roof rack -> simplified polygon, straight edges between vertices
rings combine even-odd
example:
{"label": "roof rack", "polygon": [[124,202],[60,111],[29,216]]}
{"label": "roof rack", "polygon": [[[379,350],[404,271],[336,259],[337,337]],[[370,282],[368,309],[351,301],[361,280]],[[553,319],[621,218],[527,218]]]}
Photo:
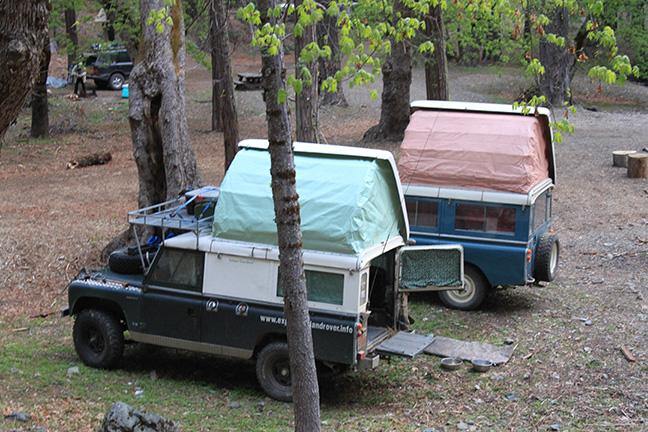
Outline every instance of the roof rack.
{"label": "roof rack", "polygon": [[181,197],[158,204],[133,211],[128,213],[128,222],[132,225],[140,225],[159,228],[163,231],[170,229],[193,232],[197,234],[200,230],[211,228],[213,220],[213,216],[198,218],[189,212],[187,206],[192,200],[185,201],[184,197]]}
{"label": "roof rack", "polygon": [[[132,226],[137,245],[141,256],[141,243],[137,231],[137,226],[143,226],[156,228],[160,229],[161,239],[167,238],[167,231],[172,230],[173,235],[179,234],[178,231],[185,232],[193,232],[196,237],[196,248],[198,248],[199,233],[204,230],[210,230],[213,223],[213,209],[219,194],[219,187],[202,187],[202,188],[186,191],[178,198],[133,211],[128,213],[128,222]],[[199,215],[194,214],[195,204],[204,200],[206,198],[207,204]],[[212,211],[207,216],[203,216],[210,206]]]}

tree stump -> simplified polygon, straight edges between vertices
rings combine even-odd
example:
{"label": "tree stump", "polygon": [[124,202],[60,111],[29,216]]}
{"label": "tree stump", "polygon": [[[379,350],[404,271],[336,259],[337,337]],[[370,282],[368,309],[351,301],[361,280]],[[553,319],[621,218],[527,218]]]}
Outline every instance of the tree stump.
{"label": "tree stump", "polygon": [[628,155],[627,169],[628,177],[633,178],[648,178],[648,154],[642,153],[636,153]]}
{"label": "tree stump", "polygon": [[618,151],[614,151],[613,154],[613,166],[622,167],[627,167],[628,156],[637,152],[635,151],[630,151],[620,150]]}

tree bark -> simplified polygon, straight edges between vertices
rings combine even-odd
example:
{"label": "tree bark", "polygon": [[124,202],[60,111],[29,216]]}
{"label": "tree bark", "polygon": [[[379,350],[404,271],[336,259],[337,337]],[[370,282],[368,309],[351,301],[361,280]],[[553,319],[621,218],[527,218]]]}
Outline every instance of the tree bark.
{"label": "tree bark", "polygon": [[[302,35],[295,38],[295,72],[296,78],[303,80],[302,90],[295,95],[296,129],[297,141],[314,143],[318,142],[318,91],[317,87],[318,79],[318,69],[316,60],[309,62],[303,61],[300,57],[303,49],[316,40],[316,25],[309,25],[303,29]],[[307,68],[311,75],[310,84],[307,83],[307,78],[302,75],[302,68]],[[303,2],[302,0],[297,0],[296,5],[299,9]],[[295,18],[298,19],[298,13]]]}
{"label": "tree bark", "polygon": [[[554,106],[560,106],[566,101],[570,101],[570,69],[568,48],[567,43],[562,47],[555,44],[547,42],[545,38],[541,38],[539,46],[539,60],[545,69],[545,73],[540,77],[540,88],[548,103]],[[550,5],[547,14],[551,21],[544,29],[545,33],[556,34],[554,35],[568,39],[568,32],[569,20],[567,6],[556,6]]]}
{"label": "tree bark", "polygon": [[47,89],[46,85],[51,55],[49,40],[43,46],[39,73],[32,91],[31,107],[32,111],[32,118],[30,136],[34,138],[49,138],[48,100]]}
{"label": "tree bark", "polygon": [[48,0],[32,0],[10,1],[4,0],[0,8],[0,57],[2,61],[0,65],[0,117],[0,147],[9,126],[15,122],[32,88],[35,78],[39,75],[42,51],[44,45],[48,40],[48,19],[50,6]]}
{"label": "tree bark", "polygon": [[221,59],[220,55],[218,38],[221,36],[218,31],[220,27],[216,17],[216,3],[220,3],[220,0],[210,0],[209,14],[210,22],[210,41],[212,68],[211,72],[212,80],[212,100],[211,127],[212,131],[219,132],[223,132],[223,119],[221,103],[222,86],[221,77],[219,74],[219,67],[218,63]]}
{"label": "tree bark", "polygon": [[[331,50],[331,55],[330,59],[320,57],[318,60],[318,69],[319,73],[318,80],[318,87],[326,78],[335,76],[336,73],[341,70],[341,56],[339,44],[339,30],[337,26],[337,17],[324,13],[324,17],[317,25],[317,36],[319,47],[329,46]],[[319,105],[338,105],[344,107],[348,106],[342,87],[338,86],[337,91],[333,92],[327,90],[319,94]],[[324,6],[328,6],[327,2]]]}
{"label": "tree bark", "polygon": [[[157,32],[155,23],[147,26],[146,21],[151,10],[158,11],[167,7],[164,0],[140,0],[140,15],[142,35],[136,62],[129,79],[129,117],[134,157],[138,169],[139,185],[138,206],[142,208],[176,198],[183,189],[202,186],[202,182],[188,133],[185,111],[184,88],[185,60],[184,27],[181,0],[176,0],[167,10],[173,21],[173,26],[163,23],[163,33]],[[126,245],[133,240],[132,230],[128,229],[104,247],[101,257],[104,262],[113,250]],[[137,235],[144,236],[153,234],[142,230]]]}
{"label": "tree bark", "polygon": [[430,10],[430,15],[425,16],[425,22],[426,26],[425,33],[428,38],[434,45],[434,52],[426,58],[425,67],[426,96],[428,100],[449,100],[448,73],[446,54],[446,46],[443,23],[443,14],[440,3]]}
{"label": "tree bark", "polygon": [[70,7],[65,9],[65,21],[66,31],[71,44],[73,49],[67,49],[67,61],[68,69],[76,64],[77,49],[79,44],[78,40],[78,36],[76,26],[76,11],[74,7]]}
{"label": "tree bark", "polygon": [[[383,79],[383,85],[381,109],[381,115],[379,124],[372,127],[365,133],[363,140],[389,140],[396,141],[401,140],[409,121],[410,110],[409,105],[411,77],[411,57],[405,41],[396,42],[395,37],[391,37],[391,54],[382,67]],[[394,25],[401,17],[405,17],[410,11],[401,0],[395,0],[393,20]]]}
{"label": "tree bark", "polygon": [[[285,88],[285,72],[282,46],[278,55],[270,55],[265,49],[262,53],[262,72],[264,76],[264,96],[268,126],[268,134],[271,163],[272,186],[280,256],[280,270],[284,292],[284,314],[287,324],[287,334],[292,382],[295,419],[295,430],[299,432],[320,432],[319,389],[317,379],[303,265],[302,240],[300,226],[300,219],[290,121],[287,102],[280,103],[278,99],[279,91]],[[263,22],[274,25],[274,18],[266,13],[275,6],[275,0],[259,0],[259,9]]]}
{"label": "tree bark", "polygon": [[235,99],[234,86],[232,76],[232,69],[229,54],[228,22],[227,11],[223,0],[211,0],[210,14],[211,20],[212,70],[212,98],[213,102],[212,113],[212,130],[222,130],[223,132],[225,156],[225,170],[227,170],[235,156],[239,139],[239,127]]}

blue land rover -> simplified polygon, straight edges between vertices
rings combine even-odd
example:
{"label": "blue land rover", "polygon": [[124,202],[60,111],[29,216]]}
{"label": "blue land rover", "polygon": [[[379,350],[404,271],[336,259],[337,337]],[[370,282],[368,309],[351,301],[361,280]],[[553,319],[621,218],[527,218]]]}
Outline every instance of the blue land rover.
{"label": "blue land rover", "polygon": [[403,186],[410,227],[410,235],[419,245],[460,244],[464,247],[464,289],[443,291],[439,295],[444,304],[451,308],[470,310],[479,307],[490,288],[501,286],[524,285],[553,280],[558,269],[559,253],[559,240],[552,228],[552,198],[555,182],[555,166],[548,110],[542,107],[527,115],[509,105],[426,101],[412,102],[412,116],[401,147],[399,170]]}

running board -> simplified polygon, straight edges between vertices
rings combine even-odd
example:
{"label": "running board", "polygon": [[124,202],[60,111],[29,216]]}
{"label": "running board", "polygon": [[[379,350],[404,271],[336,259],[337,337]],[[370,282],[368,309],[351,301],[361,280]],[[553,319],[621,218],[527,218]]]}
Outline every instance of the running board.
{"label": "running board", "polygon": [[427,336],[405,332],[400,332],[380,345],[375,350],[375,352],[382,355],[403,357],[406,358],[413,358],[421,352],[434,341],[435,337],[434,335]]}

